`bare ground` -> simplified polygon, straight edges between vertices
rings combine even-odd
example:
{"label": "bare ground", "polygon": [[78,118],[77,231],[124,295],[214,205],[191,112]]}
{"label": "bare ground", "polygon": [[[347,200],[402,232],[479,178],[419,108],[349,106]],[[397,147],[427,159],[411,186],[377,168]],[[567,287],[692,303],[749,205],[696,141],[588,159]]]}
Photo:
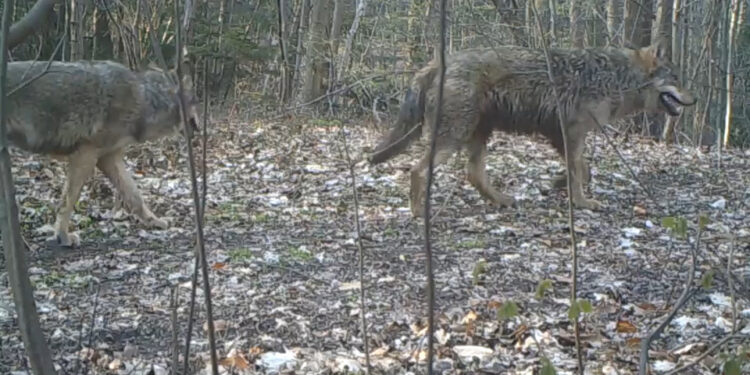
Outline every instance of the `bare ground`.
{"label": "bare ground", "polygon": [[[290,373],[343,373],[364,364],[358,285],[358,263],[351,184],[339,126],[335,121],[291,119],[270,123],[221,119],[210,129],[206,233],[213,307],[222,369],[240,374],[271,373],[277,364]],[[732,267],[739,337],[723,347],[729,353],[748,340],[749,296],[750,179],[747,153],[732,150],[719,156],[635,139],[617,141],[619,149],[657,201],[670,207],[663,213],[638,185],[601,135],[590,137],[589,155],[594,173],[589,195],[607,204],[603,212],[576,210],[579,257],[579,297],[592,302],[593,309],[581,321],[586,367],[591,374],[630,374],[636,372],[640,339],[659,324],[682,291],[690,266],[690,245],[684,240],[672,238],[660,222],[663,215],[681,215],[689,221],[690,244],[695,244],[696,224],[701,213],[711,218],[701,243],[696,284],[711,270],[715,271],[710,289],[699,289],[651,350],[654,372],[688,363],[732,330],[733,311],[726,269],[731,246],[724,234],[736,234]],[[108,212],[113,200],[108,184],[100,173],[86,186],[74,222],[81,228],[82,248],[73,250],[54,247],[35,229],[51,221],[64,177],[64,164],[14,151],[14,173],[24,235],[31,248],[28,259],[44,330],[62,373],[164,374],[171,362],[170,289],[177,287],[180,354],[184,342],[194,256],[193,207],[186,162],[175,142],[134,148],[129,163],[152,210],[168,219],[176,227],[163,231],[145,228],[131,217],[112,217]],[[563,375],[575,370],[575,352],[568,315],[571,267],[566,192],[549,189],[549,177],[561,172],[561,161],[549,146],[530,137],[494,136],[487,168],[494,183],[520,200],[519,208],[501,209],[488,206],[463,178],[463,155],[438,168],[434,193],[434,237],[439,367],[443,373],[533,374],[545,355]],[[376,373],[424,373],[425,265],[422,222],[408,214],[408,166],[417,159],[417,147],[390,162],[373,167],[362,161],[363,150],[375,143],[378,132],[358,120],[345,123],[345,134],[355,162],[365,251],[369,348]],[[0,373],[24,371],[26,364],[6,275],[2,273],[0,295]],[[204,296],[199,289],[190,360],[193,371],[206,368],[208,357]],[[716,374],[723,358],[714,353],[686,374]],[[519,307],[516,318],[500,320],[497,312],[510,300]],[[551,279],[553,288],[540,300],[534,298],[538,283]]]}

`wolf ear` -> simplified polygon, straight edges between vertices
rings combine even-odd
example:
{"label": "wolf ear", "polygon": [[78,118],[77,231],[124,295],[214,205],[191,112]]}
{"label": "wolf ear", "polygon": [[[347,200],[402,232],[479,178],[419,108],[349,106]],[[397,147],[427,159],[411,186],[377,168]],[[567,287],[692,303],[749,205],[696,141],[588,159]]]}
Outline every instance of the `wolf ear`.
{"label": "wolf ear", "polygon": [[647,55],[659,60],[660,60],[666,57],[667,50],[666,46],[667,46],[666,42],[661,38],[659,38],[649,46],[644,48]]}
{"label": "wolf ear", "polygon": [[183,72],[182,83],[183,87],[186,91],[190,91],[193,90],[193,83],[192,76],[186,72]]}

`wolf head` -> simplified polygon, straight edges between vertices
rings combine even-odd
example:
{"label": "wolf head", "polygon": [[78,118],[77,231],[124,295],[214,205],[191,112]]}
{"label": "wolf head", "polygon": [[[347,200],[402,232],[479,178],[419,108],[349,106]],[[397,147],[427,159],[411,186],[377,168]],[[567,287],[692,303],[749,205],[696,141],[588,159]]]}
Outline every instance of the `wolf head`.
{"label": "wolf head", "polygon": [[180,107],[179,84],[181,79],[182,89],[182,102],[185,106],[186,120],[190,126],[188,136],[192,137],[197,130],[200,121],[199,106],[199,101],[195,92],[193,82],[189,73],[183,73],[182,78],[178,77],[174,68],[167,71],[151,64],[146,70],[141,72],[148,99],[152,108],[152,115],[150,121],[154,123],[158,122],[163,123],[154,129],[163,129],[170,133],[178,133],[183,130],[182,114]]}
{"label": "wolf head", "polygon": [[643,99],[647,111],[656,112],[665,112],[671,116],[676,116],[681,113],[682,107],[695,105],[696,101],[692,93],[685,89],[680,82],[677,76],[677,68],[666,58],[665,53],[664,43],[659,41],[650,46],[635,50],[633,56],[636,63],[640,65],[647,77],[647,84]]}

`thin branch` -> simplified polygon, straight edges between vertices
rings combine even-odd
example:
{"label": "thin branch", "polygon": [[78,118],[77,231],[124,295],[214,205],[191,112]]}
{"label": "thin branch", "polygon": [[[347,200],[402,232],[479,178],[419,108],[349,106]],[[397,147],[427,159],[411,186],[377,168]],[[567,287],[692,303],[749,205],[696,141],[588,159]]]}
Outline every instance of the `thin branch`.
{"label": "thin branch", "polygon": [[362,233],[359,212],[359,203],[354,165],[349,151],[348,144],[343,124],[340,131],[342,139],[345,156],[350,175],[352,186],[355,222],[357,236],[358,258],[359,275],[360,307],[362,338],[364,347],[364,351],[366,366],[366,373],[370,374],[371,367],[368,342],[369,338],[367,327],[366,314],[366,299],[364,274],[365,270],[364,263],[364,247],[362,241]]}
{"label": "thin branch", "polygon": [[[603,126],[589,110],[587,113],[597,125],[599,129],[604,136],[606,141],[613,149],[630,173],[633,178],[644,191],[652,202],[658,206],[660,206],[660,202],[654,198],[655,197],[650,190],[639,178],[635,172],[634,172],[629,163],[620,152],[610,137],[607,133]],[[666,205],[665,209],[668,213],[669,210],[668,201],[666,201],[665,204]]]}
{"label": "thin branch", "polygon": [[[50,351],[41,328],[33,292],[33,287],[29,279],[26,252],[20,226],[18,208],[16,203],[11,161],[8,148],[7,125],[8,100],[5,92],[8,79],[7,63],[8,59],[8,46],[13,46],[13,41],[9,39],[9,32],[12,14],[14,7],[12,0],[4,0],[0,40],[0,227],[7,271],[7,276],[14,302],[18,329],[23,342],[34,375],[43,375],[56,374]],[[29,18],[28,13],[24,20]]]}
{"label": "thin branch", "polygon": [[48,60],[44,70],[38,73],[34,76],[23,82],[17,86],[12,89],[8,91],[7,96],[9,97],[21,89],[27,86],[35,81],[40,78],[47,73],[48,73],[55,56],[56,56],[63,43],[64,39],[65,38],[61,37],[58,42],[53,52]]}
{"label": "thin branch", "polygon": [[741,337],[746,336],[738,333],[734,333],[729,335],[728,335],[718,342],[712,346],[699,356],[692,361],[680,367],[674,369],[664,374],[665,375],[671,375],[681,373],[686,370],[694,366],[700,362],[706,357],[710,354],[715,351],[728,342],[733,339]]}
{"label": "thin branch", "polygon": [[[563,140],[565,158],[566,162],[566,174],[568,197],[568,211],[569,231],[571,243],[572,262],[571,279],[571,303],[576,303],[577,299],[577,273],[578,262],[576,236],[574,226],[575,220],[574,216],[572,192],[572,175],[569,151],[568,148],[568,135],[564,120],[560,110],[556,111]],[[533,1],[530,5],[536,21],[536,24],[540,34],[540,39],[545,55],[548,77],[556,102],[557,108],[564,108],[561,104],[553,74],[551,60],[546,39],[543,34],[543,30],[540,17]],[[575,343],[579,374],[584,375],[584,366],[580,335],[580,330],[578,319],[573,319]]]}
{"label": "thin branch", "polygon": [[648,351],[651,343],[658,338],[666,327],[674,318],[680,309],[685,305],[692,295],[694,278],[697,267],[697,252],[700,247],[702,230],[701,226],[699,226],[695,245],[691,249],[691,255],[692,263],[683,292],[670,313],[659,326],[646,337],[642,342],[640,356],[639,371],[639,375],[646,375],[648,372],[648,362],[649,358]]}
{"label": "thin branch", "polygon": [[[198,239],[196,258],[199,256],[202,270],[202,279],[206,309],[206,316],[208,328],[209,344],[209,348],[211,359],[212,374],[218,375],[218,360],[216,351],[216,347],[214,326],[208,270],[206,259],[205,242],[203,228],[201,209],[192,144],[190,137],[191,131],[185,106],[184,89],[182,85],[182,53],[180,23],[175,21],[176,34],[176,66],[178,81],[178,94],[184,129],[184,135],[186,140],[192,191],[193,200],[195,211],[195,221]],[[179,1],[175,1],[174,9],[176,19],[179,15]]]}
{"label": "thin branch", "polygon": [[171,373],[172,375],[176,375],[179,373],[177,371],[179,359],[178,327],[177,310],[177,302],[178,298],[177,293],[177,288],[173,286],[170,290],[170,312],[171,330],[172,350]]}
{"label": "thin branch", "polygon": [[444,89],[446,66],[445,59],[447,19],[446,14],[446,0],[440,0],[440,35],[438,57],[439,81],[437,102],[430,144],[428,170],[425,189],[424,218],[424,233],[426,264],[427,282],[428,322],[427,333],[428,337],[427,370],[428,375],[433,375],[434,349],[434,316],[435,302],[434,279],[433,262],[431,238],[431,187],[434,175],[434,162],[436,151],[438,132],[442,120]]}

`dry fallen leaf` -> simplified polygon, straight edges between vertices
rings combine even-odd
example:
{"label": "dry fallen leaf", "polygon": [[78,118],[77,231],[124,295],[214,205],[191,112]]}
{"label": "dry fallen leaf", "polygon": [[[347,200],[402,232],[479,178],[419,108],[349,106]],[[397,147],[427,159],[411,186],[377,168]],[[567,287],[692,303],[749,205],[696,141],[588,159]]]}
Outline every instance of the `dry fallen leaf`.
{"label": "dry fallen leaf", "polygon": [[232,368],[243,370],[249,368],[250,364],[239,351],[233,349],[226,358],[221,360],[220,363],[222,366]]}
{"label": "dry fallen leaf", "polygon": [[616,325],[616,332],[621,333],[634,333],[638,331],[636,326],[630,322],[628,321],[622,320],[618,320],[617,324]]}
{"label": "dry fallen leaf", "polygon": [[[218,319],[220,320],[214,320],[214,330],[217,334],[218,333],[225,331],[229,328],[229,323],[225,320]],[[208,332],[208,322],[204,322],[203,328],[204,332]]]}

